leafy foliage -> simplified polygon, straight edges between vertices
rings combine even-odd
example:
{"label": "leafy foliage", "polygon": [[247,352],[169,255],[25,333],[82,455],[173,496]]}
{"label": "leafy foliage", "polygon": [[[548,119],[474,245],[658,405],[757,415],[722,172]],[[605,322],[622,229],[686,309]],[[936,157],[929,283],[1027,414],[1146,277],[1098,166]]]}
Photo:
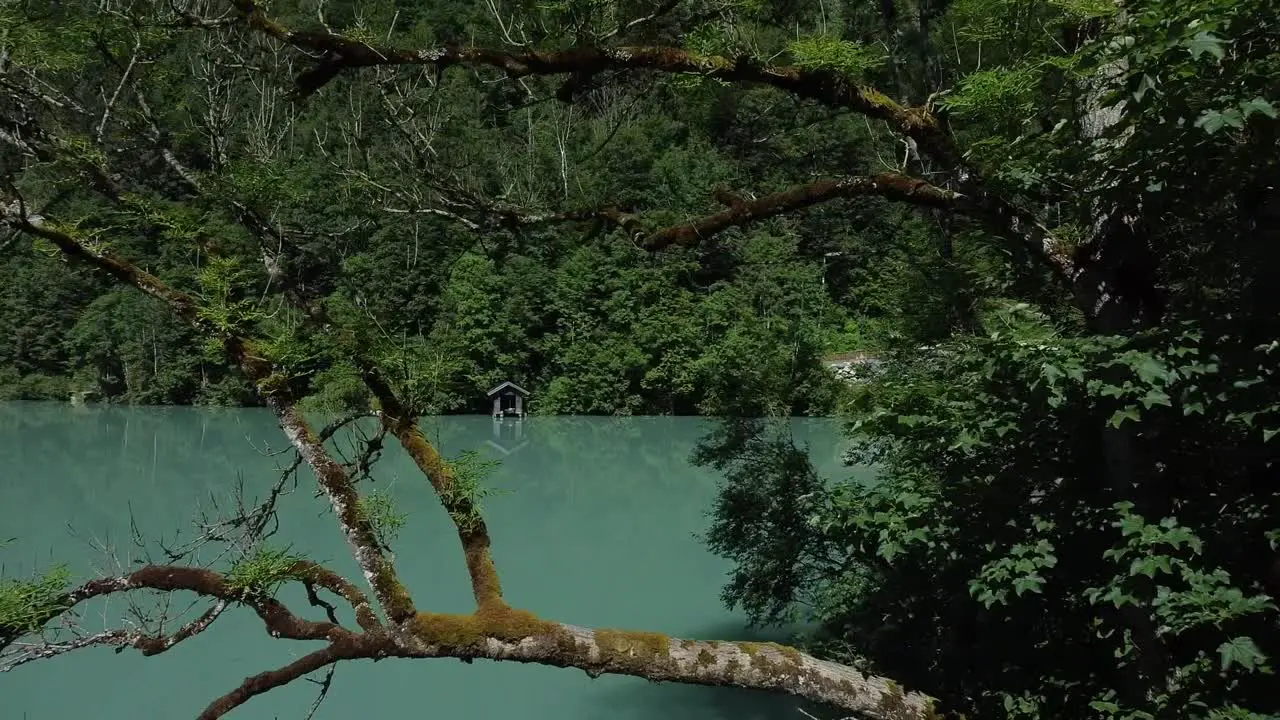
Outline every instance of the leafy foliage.
{"label": "leafy foliage", "polygon": [[0,578],[0,647],[18,636],[38,631],[50,616],[56,614],[62,607],[71,578],[70,570],[65,565],[56,565],[34,579],[23,580],[12,578]]}
{"label": "leafy foliage", "polygon": [[357,512],[362,521],[368,523],[377,537],[379,543],[385,547],[390,545],[408,520],[408,514],[397,511],[393,498],[386,492],[378,489],[361,496],[357,506]]}
{"label": "leafy foliage", "polygon": [[867,70],[879,67],[885,62],[885,56],[878,49],[828,35],[818,35],[798,39],[789,44],[788,49],[796,66],[807,69],[827,69],[837,71],[855,77],[863,75]]}
{"label": "leafy foliage", "polygon": [[[1264,372],[1257,385],[1245,381],[1265,348],[1240,348],[1235,338],[1169,330],[1132,338],[1064,338],[1040,328],[1028,334],[994,332],[984,338],[957,339],[926,355],[900,358],[883,381],[863,388],[855,404],[853,459],[884,467],[883,480],[873,485],[816,483],[806,463],[786,467],[756,453],[729,472],[717,511],[712,547],[739,562],[726,596],[761,620],[777,620],[802,597],[823,627],[819,646],[864,659],[885,672],[944,691],[948,698],[974,697],[977,709],[1020,717],[1058,716],[1086,703],[1115,717],[1165,717],[1189,707],[1193,717],[1210,717],[1234,707],[1275,713],[1270,694],[1278,612],[1267,578],[1278,505],[1272,475],[1275,380]],[[1098,480],[1102,474],[1099,426],[1160,428],[1160,437],[1140,439],[1143,464],[1137,482],[1167,488],[1160,499],[1122,500]],[[804,499],[806,522],[759,522]],[[1146,644],[1131,623],[1153,628],[1158,648]],[[775,455],[798,453],[774,441]],[[1256,461],[1230,461],[1248,452]],[[973,663],[975,646],[987,660]],[[755,437],[736,447],[761,446]]]}
{"label": "leafy foliage", "polygon": [[448,495],[441,500],[450,503],[465,500],[470,511],[466,516],[455,519],[460,528],[465,529],[482,520],[482,504],[484,499],[503,491],[483,483],[500,464],[500,460],[485,460],[479,451],[469,450],[462,452],[455,458],[448,461],[453,477],[453,484],[448,490]]}
{"label": "leafy foliage", "polygon": [[296,578],[297,564],[304,558],[285,549],[264,547],[241,559],[228,570],[225,576],[229,587],[249,595],[265,597],[272,597],[283,582]]}
{"label": "leafy foliage", "polygon": [[[1263,287],[1277,270],[1274,183],[1279,165],[1271,111],[1280,64],[1258,21],[1275,16],[1270,4],[1222,2],[1174,3],[1039,3],[957,0],[934,30],[960,61],[942,100],[970,157],[994,182],[1033,203],[1047,196],[1072,245],[1090,242],[1107,207],[1128,213],[1151,254],[1133,278],[1161,295],[1163,318],[1120,335],[1034,285],[1035,271],[1016,257],[960,256],[955,276],[968,302],[961,320],[930,336],[902,323],[884,375],[858,387],[848,405],[851,462],[880,468],[876,482],[810,479],[811,467],[778,463],[790,443],[757,427],[755,439],[711,437],[700,460],[734,451],[714,518],[712,546],[737,564],[725,597],[764,623],[800,616],[817,624],[811,647],[933,692],[951,709],[981,717],[1275,718],[1275,658],[1280,651],[1277,461],[1276,295]],[[772,523],[762,508],[803,507],[804,522]],[[896,288],[904,305],[934,289],[905,283]],[[772,446],[770,455],[742,449]]]}

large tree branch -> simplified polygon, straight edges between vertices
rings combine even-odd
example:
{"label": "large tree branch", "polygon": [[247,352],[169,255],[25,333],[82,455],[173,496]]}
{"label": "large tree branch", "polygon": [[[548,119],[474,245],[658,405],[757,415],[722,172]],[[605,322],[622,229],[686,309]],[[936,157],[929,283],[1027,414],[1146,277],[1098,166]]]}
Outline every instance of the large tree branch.
{"label": "large tree branch", "polygon": [[[935,718],[932,699],[919,693],[905,692],[891,681],[771,643],[723,642],[673,638],[655,633],[586,628],[544,620],[526,612],[490,602],[472,615],[417,614],[405,627],[406,632],[390,635],[373,626],[364,634],[353,633],[334,623],[302,620],[275,599],[252,594],[229,584],[225,576],[208,569],[172,566],[148,566],[126,575],[88,581],[50,604],[38,624],[43,624],[91,598],[142,589],[163,592],[188,591],[226,603],[243,603],[259,614],[271,636],[299,640],[327,640],[330,644],[280,669],[251,676],[233,691],[211,703],[200,718],[216,718],[258,695],[341,660],[386,657],[483,659],[532,663],[582,670],[590,675],[619,674],[659,681],[768,690],[829,704],[873,720],[927,720]],[[146,654],[155,654],[209,626],[211,611],[168,638],[135,637],[124,631],[111,631],[68,644],[67,650],[94,644],[134,644]],[[307,563],[293,569],[294,579],[322,580],[327,571]]]}
{"label": "large tree branch", "polygon": [[520,610],[489,608],[473,616],[419,615],[410,643],[399,651],[410,657],[450,657],[535,663],[582,670],[594,678],[604,674],[628,675],[653,681],[769,690],[835,706],[861,717],[877,720],[932,720],[939,717],[935,712],[933,699],[920,693],[906,692],[892,680],[863,674],[849,667],[818,659],[788,647],[770,643],[724,642],[674,638],[655,633],[586,628],[542,620]]}
{"label": "large tree branch", "polygon": [[934,186],[922,180],[894,173],[883,173],[869,176],[819,180],[746,201],[735,197],[725,198],[726,209],[695,220],[661,229],[635,239],[646,248],[656,250],[675,245],[692,245],[723,231],[803,209],[835,199],[874,195],[927,207],[954,208],[965,202],[965,196]]}
{"label": "large tree branch", "polygon": [[[415,50],[373,45],[331,32],[294,30],[269,17],[254,0],[231,0],[252,28],[300,50],[322,56],[315,67],[296,78],[299,95],[313,94],[344,69],[390,65],[428,65],[443,69],[456,65],[485,66],[501,69],[513,78],[571,73],[595,73],[605,70],[648,70],[676,74],[695,74],[729,82],[763,84],[835,107],[843,107],[886,122],[901,134],[914,140],[919,151],[957,173],[971,206],[995,231],[1015,237],[1031,252],[1045,261],[1058,276],[1068,281],[1077,271],[1070,249],[1029,212],[988,189],[974,168],[968,167],[947,128],[925,107],[904,106],[834,70],[765,65],[752,59],[700,55],[677,47],[577,47],[560,51],[513,52],[483,48],[450,46]],[[707,227],[696,227],[699,221],[659,232],[654,239],[659,246],[688,241],[744,222],[731,222],[733,209],[704,219]],[[941,194],[909,195],[886,191],[892,183],[876,194],[920,204],[944,205]],[[770,216],[822,202],[818,200],[781,205]],[[609,212],[614,220],[632,217],[616,211]],[[853,194],[853,188],[864,178],[841,191]],[[804,194],[808,185],[795,190]]]}
{"label": "large tree branch", "polygon": [[578,47],[561,51],[512,52],[474,47],[466,48],[453,46],[414,50],[372,45],[331,32],[292,30],[267,15],[255,0],[231,0],[251,27],[277,40],[322,57],[314,67],[297,78],[297,92],[304,96],[315,92],[344,69],[391,65],[428,65],[443,69],[457,65],[487,66],[499,69],[514,78],[536,75],[591,74],[606,70],[653,70],[667,73],[700,75],[724,81],[764,84],[833,106],[845,107],[889,123],[899,132],[916,140],[920,150],[947,166],[958,168],[963,165],[961,156],[943,125],[927,108],[902,106],[877,90],[859,84],[843,74],[829,70],[767,65],[753,59],[702,55],[674,47]]}
{"label": "large tree branch", "polygon": [[965,215],[983,224],[994,232],[1015,237],[1035,254],[1043,258],[1056,274],[1069,282],[1077,272],[1074,258],[1058,238],[1032,214],[980,189],[973,195],[942,188],[921,179],[897,173],[880,173],[874,175],[817,180],[752,199],[723,198],[726,209],[689,221],[654,230],[646,230],[638,216],[614,207],[586,211],[540,214],[526,214],[503,208],[490,211],[496,223],[512,227],[527,227],[560,222],[606,221],[623,229],[637,245],[655,251],[672,246],[692,246],[727,230],[809,208],[830,201],[861,196],[877,196],[922,207],[937,208]]}
{"label": "large tree branch", "polygon": [[390,618],[397,623],[410,619],[415,612],[411,598],[399,581],[392,562],[382,551],[370,522],[359,513],[357,492],[346,470],[330,456],[323,443],[296,407],[296,399],[286,390],[282,390],[270,361],[259,356],[253,344],[238,335],[210,325],[200,314],[196,298],[166,285],[156,277],[108,251],[81,242],[67,231],[29,213],[23,201],[19,198],[6,205],[0,205],[0,221],[22,232],[44,239],[57,247],[68,257],[86,262],[168,304],[180,317],[213,337],[221,337],[227,354],[256,386],[277,417],[283,430],[293,446],[312,468],[322,490],[328,498],[363,573]]}
{"label": "large tree branch", "polygon": [[[329,640],[350,635],[349,631],[333,623],[312,621],[301,618],[276,599],[257,595],[231,585],[224,575],[210,569],[168,565],[148,565],[125,575],[91,580],[38,608],[39,614],[30,620],[30,627],[39,628],[85,601],[102,596],[138,590],[149,590],[163,592],[187,591],[223,602],[241,603],[251,608],[263,621],[268,632],[274,637],[301,640]],[[216,616],[207,614],[169,638],[154,638],[140,634],[125,634],[114,638],[135,645],[146,654],[155,654],[204,629]],[[112,638],[104,637],[96,642],[100,644]],[[6,638],[10,642],[17,638],[11,636]]]}

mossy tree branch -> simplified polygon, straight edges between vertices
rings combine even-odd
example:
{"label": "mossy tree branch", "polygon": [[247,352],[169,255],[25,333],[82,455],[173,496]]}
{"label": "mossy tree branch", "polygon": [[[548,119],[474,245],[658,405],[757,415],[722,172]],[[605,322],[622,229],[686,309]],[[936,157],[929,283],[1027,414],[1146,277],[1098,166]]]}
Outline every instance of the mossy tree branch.
{"label": "mossy tree branch", "polygon": [[732,198],[725,209],[689,221],[655,229],[647,229],[639,215],[614,206],[557,213],[526,213],[507,207],[486,208],[475,201],[475,219],[453,214],[469,228],[482,227],[485,223],[515,229],[562,223],[602,221],[623,230],[636,245],[651,251],[658,251],[673,246],[693,246],[725,231],[805,209],[834,200],[863,196],[877,196],[922,207],[945,209],[982,216],[982,209],[964,195],[907,175],[889,172],[870,175],[816,180],[752,199]]}
{"label": "mossy tree branch", "polygon": [[392,65],[425,65],[443,69],[455,66],[486,66],[496,68],[515,79],[537,75],[594,74],[606,70],[650,70],[673,74],[691,74],[728,82],[766,85],[832,106],[849,108],[874,119],[884,120],[899,132],[914,139],[922,151],[951,168],[962,165],[960,154],[942,123],[925,108],[901,105],[877,90],[857,83],[837,71],[768,65],[748,57],[734,58],[699,54],[681,48],[661,46],[604,47],[582,46],[560,51],[511,52],[475,47],[450,46],[422,49],[405,49],[371,44],[328,31],[292,30],[269,16],[255,0],[231,0],[251,28],[298,49],[321,56],[317,64],[297,78],[296,91],[299,96],[312,95],[343,70]]}
{"label": "mossy tree branch", "polygon": [[[544,620],[529,613],[491,602],[472,615],[416,614],[402,632],[386,633],[354,586],[314,563],[300,562],[291,569],[292,580],[318,584],[348,599],[364,632],[353,632],[335,623],[301,619],[279,601],[239,589],[223,574],[203,568],[150,565],[128,574],[88,581],[51,603],[38,623],[42,625],[88,600],[106,595],[141,590],[164,592],[187,591],[225,603],[241,603],[253,609],[274,638],[326,641],[330,644],[282,668],[249,677],[238,688],[212,702],[199,717],[215,719],[258,695],[341,660],[391,657],[483,659],[532,663],[582,670],[590,675],[619,674],[659,681],[771,690],[833,705],[873,720],[934,719],[932,700],[922,694],[904,692],[893,680],[867,675],[777,644],[705,641],[673,638],[655,633],[587,628]],[[207,628],[212,622],[207,613],[169,638],[155,638],[136,633],[112,632],[89,638],[92,644],[130,645],[151,656]]]}
{"label": "mossy tree branch", "polygon": [[17,230],[50,242],[70,258],[88,263],[121,281],[165,302],[183,319],[211,337],[221,337],[227,355],[257,387],[293,446],[313,470],[337,517],[348,542],[363,572],[384,610],[393,621],[402,622],[414,615],[413,603],[399,581],[392,563],[379,546],[374,530],[358,511],[358,494],[346,470],[332,458],[319,437],[297,408],[297,399],[274,383],[273,364],[258,355],[252,343],[239,335],[211,326],[199,313],[198,301],[191,295],[171,288],[156,277],[109,251],[92,248],[63,230],[28,212],[25,203],[20,198],[0,207],[0,220]]}
{"label": "mossy tree branch", "polygon": [[[168,565],[148,565],[125,575],[91,580],[69,591],[41,608],[41,615],[33,620],[30,626],[41,627],[86,601],[107,595],[132,591],[145,590],[164,592],[187,591],[224,602],[241,603],[251,608],[263,621],[268,632],[274,637],[301,640],[327,640],[350,632],[333,623],[312,621],[300,618],[275,598],[246,592],[228,581],[225,575],[209,569]],[[161,645],[162,639],[138,635],[124,638],[147,655],[167,650],[176,641]],[[357,615],[363,618],[369,629],[376,630],[379,626],[371,614],[357,610]],[[332,574],[317,568],[306,567],[298,570],[323,579]],[[199,627],[188,632],[194,634],[205,627]]]}
{"label": "mossy tree branch", "polygon": [[454,525],[460,541],[478,609],[504,604],[499,576],[492,557],[489,531],[473,499],[455,491],[456,479],[449,465],[418,427],[419,414],[402,402],[374,365],[363,358],[356,358],[364,381],[381,406],[383,425],[398,441],[428,480]]}
{"label": "mossy tree branch", "polygon": [[836,199],[873,195],[922,206],[954,209],[966,207],[967,199],[961,194],[937,187],[919,179],[895,173],[882,173],[869,176],[819,180],[748,200],[734,198],[724,210],[687,222],[663,228],[636,238],[641,245],[654,251],[674,245],[681,246],[693,245],[726,230],[793,212]]}
{"label": "mossy tree branch", "polygon": [[941,720],[931,697],[915,692],[906,692],[893,680],[864,674],[844,665],[820,660],[792,648],[771,643],[705,641],[675,638],[655,633],[586,628],[542,620],[522,611],[494,608],[469,616],[421,615],[405,655],[412,657],[458,657],[534,663],[582,670],[592,677],[614,674],[644,678],[651,681],[770,690],[829,705],[870,720]]}
{"label": "mossy tree branch", "polygon": [[[833,69],[768,65],[752,59],[702,55],[681,48],[664,46],[624,47],[577,46],[566,50],[513,52],[474,47],[447,46],[438,48],[406,49],[371,44],[327,31],[294,30],[271,18],[255,0],[231,0],[250,28],[318,58],[314,66],[296,78],[296,93],[300,96],[312,95],[345,69],[401,65],[423,65],[445,70],[453,66],[486,66],[504,71],[510,78],[566,74],[594,74],[604,70],[641,71],[696,75],[727,82],[764,85],[833,107],[847,108],[871,118],[884,121],[899,134],[914,141],[919,151],[956,175],[962,193],[952,193],[917,179],[890,173],[868,177],[820,181],[792,188],[756,201],[753,207],[729,210],[646,235],[647,244],[655,248],[694,241],[733,226],[802,209],[836,197],[875,194],[918,205],[963,211],[998,232],[1019,242],[1048,265],[1065,284],[1076,284],[1088,256],[1076,257],[1068,243],[1055,236],[1029,210],[995,192],[965,160],[948,128],[926,107],[907,107]],[[588,219],[605,219],[623,226],[634,238],[640,236],[636,217],[612,207],[596,211],[532,216],[504,212],[507,222]]]}

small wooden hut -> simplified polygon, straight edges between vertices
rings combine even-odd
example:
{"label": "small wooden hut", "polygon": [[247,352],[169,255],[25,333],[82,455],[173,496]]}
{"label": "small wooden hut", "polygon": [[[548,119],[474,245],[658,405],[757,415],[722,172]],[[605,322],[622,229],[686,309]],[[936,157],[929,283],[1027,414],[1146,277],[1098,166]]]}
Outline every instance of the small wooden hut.
{"label": "small wooden hut", "polygon": [[524,400],[528,396],[528,392],[512,382],[508,381],[502,383],[490,390],[487,394],[492,401],[492,414],[494,418],[510,417],[523,418],[525,414],[524,407]]}

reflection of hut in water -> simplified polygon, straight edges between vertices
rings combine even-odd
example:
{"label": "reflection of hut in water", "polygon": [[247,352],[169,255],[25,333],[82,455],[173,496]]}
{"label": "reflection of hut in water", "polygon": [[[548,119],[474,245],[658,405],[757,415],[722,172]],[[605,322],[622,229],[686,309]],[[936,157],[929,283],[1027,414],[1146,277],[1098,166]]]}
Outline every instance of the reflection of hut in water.
{"label": "reflection of hut in water", "polygon": [[493,403],[492,410],[492,415],[496,418],[511,416],[518,418],[524,418],[524,399],[528,396],[528,392],[512,382],[507,381],[491,389],[487,394]]}
{"label": "reflection of hut in water", "polygon": [[506,422],[499,416],[495,414],[493,424],[493,438],[486,441],[488,445],[492,447],[505,456],[510,455],[525,446],[529,442],[524,437],[524,424],[520,422]]}

